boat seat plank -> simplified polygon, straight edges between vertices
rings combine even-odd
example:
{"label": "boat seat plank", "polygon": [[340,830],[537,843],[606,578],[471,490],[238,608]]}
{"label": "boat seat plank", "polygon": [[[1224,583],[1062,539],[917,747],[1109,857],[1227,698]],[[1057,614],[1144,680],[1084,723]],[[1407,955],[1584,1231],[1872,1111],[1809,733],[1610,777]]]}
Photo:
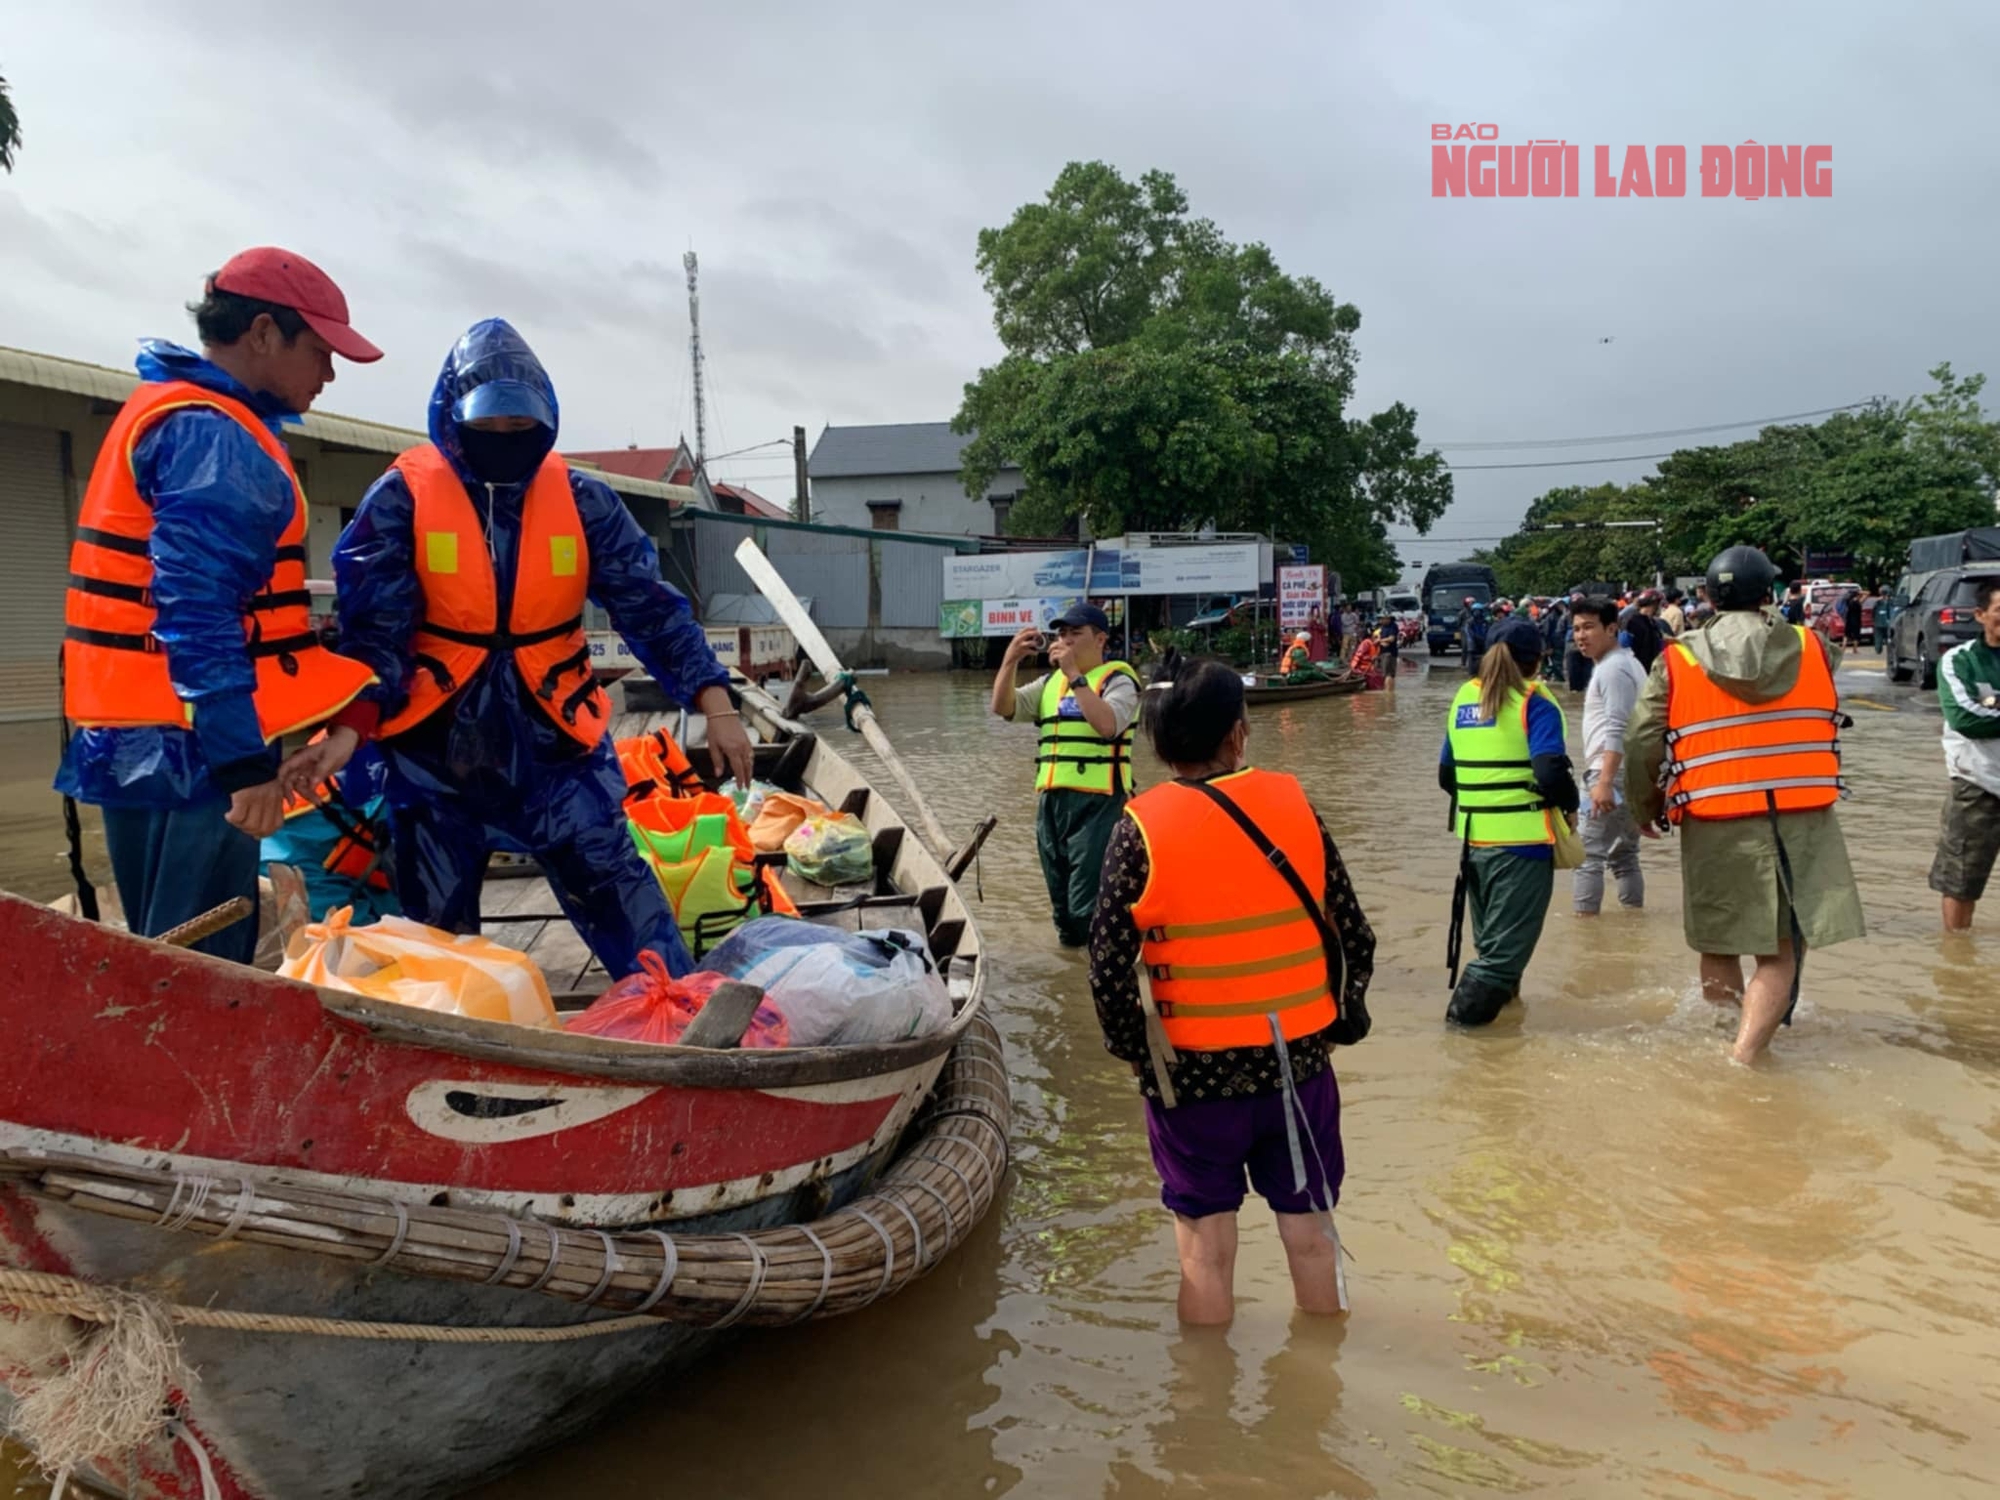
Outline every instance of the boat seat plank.
{"label": "boat seat plank", "polygon": [[929,935],[929,945],[934,959],[940,962],[954,955],[964,935],[965,923],[962,919],[952,918],[939,922]]}
{"label": "boat seat plank", "polygon": [[902,824],[889,824],[876,831],[871,846],[875,887],[878,894],[888,894],[896,890],[890,878],[903,841],[905,830]]}

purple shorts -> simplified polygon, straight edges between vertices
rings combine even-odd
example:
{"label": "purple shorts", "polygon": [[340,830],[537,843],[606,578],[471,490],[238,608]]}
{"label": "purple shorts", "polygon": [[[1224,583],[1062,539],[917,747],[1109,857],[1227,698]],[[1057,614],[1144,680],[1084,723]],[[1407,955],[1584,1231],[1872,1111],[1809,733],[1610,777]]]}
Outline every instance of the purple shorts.
{"label": "purple shorts", "polygon": [[1339,1096],[1333,1071],[1329,1068],[1297,1090],[1304,1118],[1298,1121],[1308,1189],[1298,1189],[1289,1150],[1285,1120],[1286,1098],[1282,1091],[1233,1099],[1182,1102],[1171,1110],[1150,1099],[1146,1101],[1147,1128],[1153,1161],[1163,1181],[1162,1202],[1175,1213],[1191,1219],[1238,1211],[1246,1196],[1244,1179],[1277,1213],[1300,1214],[1336,1205],[1345,1169],[1339,1126]]}

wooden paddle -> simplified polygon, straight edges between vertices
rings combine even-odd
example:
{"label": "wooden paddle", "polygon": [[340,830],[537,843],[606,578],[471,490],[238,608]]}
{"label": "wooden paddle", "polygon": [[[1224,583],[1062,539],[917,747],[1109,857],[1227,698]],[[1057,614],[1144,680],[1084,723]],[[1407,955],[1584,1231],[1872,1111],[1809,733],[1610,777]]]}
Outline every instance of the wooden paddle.
{"label": "wooden paddle", "polygon": [[[754,541],[746,538],[734,552],[737,562],[768,599],[825,680],[831,685],[846,670],[799,600]],[[949,862],[953,847],[910,774],[879,725],[870,707],[864,703],[852,707],[851,720],[899,783],[918,816],[920,833],[939,863]]]}

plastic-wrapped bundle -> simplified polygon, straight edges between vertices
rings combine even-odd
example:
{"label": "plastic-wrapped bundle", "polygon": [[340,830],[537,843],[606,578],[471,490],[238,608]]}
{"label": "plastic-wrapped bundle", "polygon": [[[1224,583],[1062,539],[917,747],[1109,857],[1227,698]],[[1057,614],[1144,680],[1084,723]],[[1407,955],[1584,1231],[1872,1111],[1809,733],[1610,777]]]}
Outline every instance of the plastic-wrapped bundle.
{"label": "plastic-wrapped bundle", "polygon": [[918,932],[896,929],[849,934],[794,918],[768,917],[746,922],[714,949],[705,960],[707,970],[763,988],[768,1001],[789,1023],[791,1046],[837,1045],[889,1041],[924,1035],[944,1028],[952,1017],[949,993]]}
{"label": "plastic-wrapped bundle", "polygon": [[[725,975],[704,970],[675,980],[658,954],[643,949],[639,956],[641,970],[617,982],[580,1015],[569,1020],[565,1029],[574,1033],[659,1044],[676,1044],[718,986],[728,981]],[[789,1023],[768,999],[759,1007],[738,1046],[749,1048],[781,1048],[789,1045]]]}
{"label": "plastic-wrapped bundle", "polygon": [[871,882],[874,873],[872,847],[868,831],[859,818],[841,812],[807,817],[785,840],[784,849],[792,868],[809,881],[828,886]]}

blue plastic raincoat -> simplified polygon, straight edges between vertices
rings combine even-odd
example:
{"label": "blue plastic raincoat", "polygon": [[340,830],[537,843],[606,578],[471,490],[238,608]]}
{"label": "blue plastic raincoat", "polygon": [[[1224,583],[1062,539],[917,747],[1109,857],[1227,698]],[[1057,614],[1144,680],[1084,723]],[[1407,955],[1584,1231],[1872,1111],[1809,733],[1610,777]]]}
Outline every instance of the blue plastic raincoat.
{"label": "blue plastic raincoat", "polygon": [[[530,700],[508,652],[494,652],[444,706],[413,728],[384,741],[398,895],[408,916],[449,931],[476,932],[484,865],[489,848],[518,848],[535,855],[569,918],[613,977],[634,973],[641,948],[656,950],[677,976],[693,968],[666,899],[633,845],[622,809],[625,784],[609,737],[586,751]],[[501,600],[512,599],[526,478],[489,482],[467,453],[465,422],[477,416],[527,416],[538,424],[506,453],[512,472],[528,477],[556,443],[559,411],[553,385],[536,356],[510,324],[496,318],[474,325],[447,356],[429,404],[429,436],[465,483],[487,536]],[[589,592],[668,696],[689,707],[702,688],[728,682],[685,598],[660,577],[655,549],[615,493],[595,477],[572,469],[571,483],[589,554]],[[366,695],[388,718],[404,704],[422,598],[414,560],[413,499],[400,473],[393,468],[372,486],[334,552],[342,652],[366,662],[381,679]]]}
{"label": "blue plastic raincoat", "polygon": [[[155,523],[149,546],[157,637],[165,646],[175,692],[198,708],[192,730],[172,726],[78,729],[67,749],[54,786],[79,801],[113,807],[171,809],[217,802],[236,790],[269,782],[275,773],[278,751],[264,742],[252,699],[256,672],[244,646],[244,603],[271,579],[280,536],[293,518],[296,501],[292,481],[239,423],[213,408],[188,408],[162,417],[137,442],[132,460],[139,489],[154,507]],[[297,416],[269,395],[250,391],[205,358],[169,341],[145,341],[136,366],[146,381],[186,380],[243,402],[275,431]]]}

